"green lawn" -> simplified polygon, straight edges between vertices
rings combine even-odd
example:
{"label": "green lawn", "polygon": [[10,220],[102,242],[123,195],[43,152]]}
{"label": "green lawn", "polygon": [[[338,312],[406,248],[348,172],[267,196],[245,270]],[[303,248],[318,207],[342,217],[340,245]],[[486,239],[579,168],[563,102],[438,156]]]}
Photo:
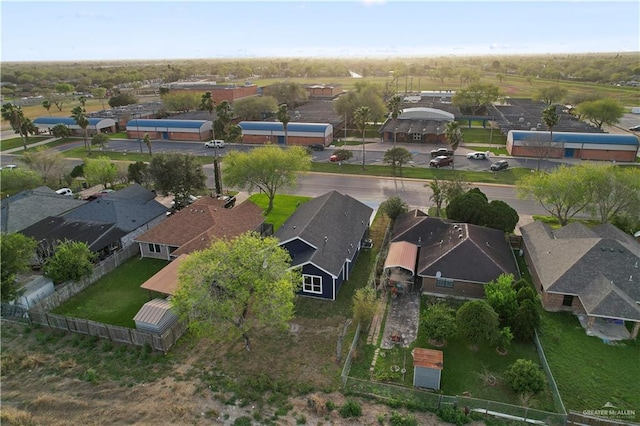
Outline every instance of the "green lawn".
{"label": "green lawn", "polygon": [[[500,172],[448,170],[420,167],[405,167],[402,168],[402,175],[404,178],[425,179],[449,179],[454,176],[458,176],[470,182],[507,184],[512,185],[519,179],[524,176],[530,174],[530,170],[525,168],[511,168]],[[362,171],[362,166],[358,164],[343,164],[324,162],[313,162],[311,171],[339,174],[365,175],[389,177],[393,177],[392,166],[368,165]]]}
{"label": "green lawn", "polygon": [[[6,139],[0,140],[0,151],[5,151],[10,149],[19,148],[23,147],[23,142],[22,138],[18,137],[16,138]],[[27,141],[27,145],[45,140],[51,138],[48,136],[30,136]]]}
{"label": "green lawn", "polygon": [[466,127],[466,122],[459,125],[463,135],[463,139],[465,143],[484,143],[494,145],[506,145],[506,135],[502,134],[499,129],[493,129],[477,128],[478,127],[470,128]]}
{"label": "green lawn", "polygon": [[601,410],[606,403],[612,403],[618,410],[635,410],[635,422],[640,421],[640,341],[629,341],[616,345],[607,345],[598,338],[586,335],[577,318],[569,313],[558,313],[542,312],[542,320],[540,338],[549,364],[557,384],[566,409],[581,412],[585,410]]}
{"label": "green lawn", "polygon": [[[277,194],[274,199],[273,208],[271,212],[267,216],[265,221],[274,225],[274,233],[280,227],[297,208],[301,204],[311,199],[311,197],[307,197]],[[265,210],[267,209],[269,203],[268,198],[265,194],[262,193],[258,194],[254,194],[249,197],[249,200],[253,202]]]}
{"label": "green lawn", "polygon": [[[140,288],[143,283],[168,264],[165,260],[134,257],[126,262],[68,301],[53,311],[53,313],[77,318],[82,318],[109,324],[133,328],[135,324],[133,318],[144,303],[150,300],[148,291]],[[153,294],[151,298],[159,296]]]}

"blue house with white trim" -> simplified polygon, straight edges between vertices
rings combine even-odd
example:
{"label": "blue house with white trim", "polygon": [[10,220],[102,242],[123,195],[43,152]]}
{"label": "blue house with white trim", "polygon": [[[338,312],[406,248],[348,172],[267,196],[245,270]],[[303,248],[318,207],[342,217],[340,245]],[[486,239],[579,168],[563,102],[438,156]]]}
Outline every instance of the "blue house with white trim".
{"label": "blue house with white trim", "polygon": [[165,119],[133,119],[127,122],[126,127],[127,137],[133,139],[144,138],[144,134],[149,134],[151,139],[161,140],[204,141],[211,140],[213,136],[212,129],[212,121],[208,120],[187,120]]}
{"label": "blue house with white trim", "polygon": [[549,131],[533,131],[509,130],[507,137],[507,150],[511,156],[538,157],[543,153],[550,158],[573,158],[589,160],[597,160],[631,162],[635,162],[640,146],[640,139],[632,134],[585,133],[567,132],[553,132],[552,139]]}
{"label": "blue house with white trim", "polygon": [[[289,122],[287,126],[287,137],[289,145],[297,145],[306,146],[316,144],[330,145],[333,141],[333,125],[326,123],[313,123]],[[242,130],[244,143],[255,144],[274,144],[285,145],[285,132],[283,124],[279,122],[251,121],[243,121],[238,124]]]}
{"label": "blue house with white trim", "polygon": [[288,251],[292,258],[292,268],[301,268],[303,279],[300,295],[332,300],[336,299],[342,283],[349,278],[364,239],[367,236],[374,209],[347,195],[335,191],[331,191],[301,205],[278,230],[274,236],[280,240],[280,245]]}

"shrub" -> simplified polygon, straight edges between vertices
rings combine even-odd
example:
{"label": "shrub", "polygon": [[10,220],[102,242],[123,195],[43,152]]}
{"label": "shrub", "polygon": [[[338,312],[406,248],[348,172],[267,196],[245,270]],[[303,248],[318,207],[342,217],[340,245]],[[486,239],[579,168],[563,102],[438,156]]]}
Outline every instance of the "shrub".
{"label": "shrub", "polygon": [[405,416],[395,411],[390,415],[390,426],[418,426],[417,419],[413,415],[409,414]]}
{"label": "shrub", "polygon": [[461,411],[458,410],[451,406],[444,406],[437,411],[438,417],[444,421],[448,423],[454,424],[458,426],[466,424],[471,422],[471,419]]}
{"label": "shrub", "polygon": [[351,400],[347,400],[340,410],[340,415],[344,418],[360,417],[362,414],[362,409],[360,404],[356,402]]}
{"label": "shrub", "polygon": [[509,367],[505,374],[506,383],[518,394],[534,393],[534,394],[543,390],[545,385],[545,375],[533,361],[523,359],[519,359]]}
{"label": "shrub", "polygon": [[352,151],[345,149],[336,149],[333,153],[333,155],[336,155],[338,161],[344,161],[349,159],[353,157],[353,155]]}

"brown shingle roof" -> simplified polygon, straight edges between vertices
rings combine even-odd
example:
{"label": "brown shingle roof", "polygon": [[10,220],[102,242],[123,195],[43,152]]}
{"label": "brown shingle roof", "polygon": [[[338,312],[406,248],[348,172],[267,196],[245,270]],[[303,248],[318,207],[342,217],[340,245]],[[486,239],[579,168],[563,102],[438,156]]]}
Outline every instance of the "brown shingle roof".
{"label": "brown shingle roof", "polygon": [[175,293],[178,285],[178,269],[181,263],[186,259],[187,255],[183,254],[172,261],[142,284],[141,288],[152,291],[158,292],[163,294],[172,295]]}
{"label": "brown shingle roof", "polygon": [[264,220],[262,209],[250,201],[246,201],[230,209],[223,208],[226,201],[210,197],[203,197],[176,213],[160,224],[136,238],[137,242],[162,244],[181,247],[172,254],[178,256],[183,253],[187,253],[205,248],[215,239],[229,239],[248,231],[255,230]]}
{"label": "brown shingle roof", "polygon": [[422,367],[441,370],[443,369],[443,352],[439,350],[434,350],[419,348],[415,348],[413,351],[414,367]]}

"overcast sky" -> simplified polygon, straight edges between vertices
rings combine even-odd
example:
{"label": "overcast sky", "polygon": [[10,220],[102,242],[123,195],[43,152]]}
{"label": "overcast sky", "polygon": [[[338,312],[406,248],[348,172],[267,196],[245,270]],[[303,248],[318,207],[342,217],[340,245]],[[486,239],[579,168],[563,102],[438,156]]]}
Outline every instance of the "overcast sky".
{"label": "overcast sky", "polygon": [[232,58],[249,57],[369,57],[512,54],[580,53],[597,52],[640,52],[640,1],[634,0],[617,2],[595,1],[407,1],[312,1],[302,2],[242,1],[230,2],[208,1],[181,2],[173,1],[104,1],[78,2],[1,0],[1,61],[20,61]]}

